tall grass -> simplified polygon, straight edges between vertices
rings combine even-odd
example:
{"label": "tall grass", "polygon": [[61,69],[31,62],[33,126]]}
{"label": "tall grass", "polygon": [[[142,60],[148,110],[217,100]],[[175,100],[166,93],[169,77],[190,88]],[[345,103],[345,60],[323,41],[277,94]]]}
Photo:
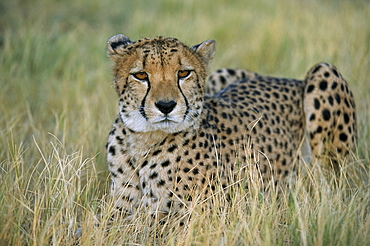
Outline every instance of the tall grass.
{"label": "tall grass", "polygon": [[[81,245],[143,244],[174,245],[365,245],[370,243],[369,205],[370,201],[369,178],[370,110],[369,88],[370,66],[370,5],[368,1],[268,1],[221,0],[190,1],[150,0],[128,1],[77,0],[71,1],[41,0],[35,1],[11,0],[0,2],[0,166],[0,245],[73,245],[77,228],[82,228]],[[110,65],[105,55],[105,40],[117,33],[124,33],[134,40],[141,37],[162,35],[176,37],[190,45],[212,38],[217,41],[217,53],[213,65],[214,69],[221,67],[244,67],[263,74],[290,77],[303,78],[307,70],[316,62],[327,61],[336,65],[348,81],[356,99],[358,115],[359,147],[351,160],[344,160],[339,176],[315,166],[302,165],[293,185],[284,193],[260,193],[257,186],[248,190],[239,189],[236,183],[231,204],[222,204],[221,194],[213,198],[218,207],[210,211],[204,211],[198,206],[194,207],[192,219],[186,233],[173,230],[170,225],[150,230],[145,216],[138,216],[133,222],[113,221],[110,232],[106,231],[107,216],[112,207],[107,196],[109,184],[104,147],[106,138],[117,110],[116,94],[111,87]],[[102,214],[100,226],[96,226],[96,214]]]}

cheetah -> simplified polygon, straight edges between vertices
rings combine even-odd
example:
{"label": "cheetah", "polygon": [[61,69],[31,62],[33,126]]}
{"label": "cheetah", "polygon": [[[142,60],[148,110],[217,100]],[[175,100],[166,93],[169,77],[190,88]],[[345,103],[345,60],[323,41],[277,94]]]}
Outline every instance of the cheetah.
{"label": "cheetah", "polygon": [[328,156],[334,158],[338,154],[346,158],[355,146],[356,138],[356,120],[354,99],[347,83],[335,67],[326,63],[317,64],[308,72],[307,77],[303,80],[270,77],[243,70],[222,69],[212,73],[207,81],[209,67],[215,52],[215,40],[208,40],[190,47],[174,38],[157,37],[140,39],[134,42],[121,33],[110,38],[107,43],[107,52],[113,65],[114,86],[119,98],[119,113],[109,134],[107,145],[107,159],[111,177],[111,192],[117,211],[127,217],[134,215],[140,208],[144,208],[147,214],[153,217],[163,218],[171,214],[184,213],[192,202],[205,200],[220,190],[227,189],[236,174],[242,174],[248,180],[247,169],[257,169],[263,184],[277,185],[287,179],[294,169],[295,163],[302,158],[301,150],[305,142],[311,161],[325,161]]}

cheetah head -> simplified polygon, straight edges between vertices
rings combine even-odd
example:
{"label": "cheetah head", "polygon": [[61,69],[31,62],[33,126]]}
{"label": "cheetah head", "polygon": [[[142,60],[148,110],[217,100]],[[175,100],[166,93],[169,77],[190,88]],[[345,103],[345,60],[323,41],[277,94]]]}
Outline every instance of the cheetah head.
{"label": "cheetah head", "polygon": [[174,133],[182,131],[194,125],[197,121],[202,110],[204,90],[209,64],[215,53],[215,41],[208,40],[198,45],[188,47],[176,39],[159,37],[151,39],[143,39],[133,42],[126,36],[119,34],[108,39],[107,52],[113,64],[114,84],[119,97],[120,116],[126,127],[136,132],[162,131],[168,133]]}

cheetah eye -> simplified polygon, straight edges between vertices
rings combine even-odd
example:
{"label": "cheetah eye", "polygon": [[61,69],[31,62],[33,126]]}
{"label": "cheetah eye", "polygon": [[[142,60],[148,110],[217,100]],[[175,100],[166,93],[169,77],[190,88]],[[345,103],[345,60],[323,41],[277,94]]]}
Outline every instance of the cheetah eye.
{"label": "cheetah eye", "polygon": [[134,76],[134,77],[139,80],[147,80],[148,78],[148,77],[147,73],[143,72],[139,72],[132,75]]}
{"label": "cheetah eye", "polygon": [[191,70],[179,70],[178,73],[178,78],[183,79],[187,77],[191,74]]}

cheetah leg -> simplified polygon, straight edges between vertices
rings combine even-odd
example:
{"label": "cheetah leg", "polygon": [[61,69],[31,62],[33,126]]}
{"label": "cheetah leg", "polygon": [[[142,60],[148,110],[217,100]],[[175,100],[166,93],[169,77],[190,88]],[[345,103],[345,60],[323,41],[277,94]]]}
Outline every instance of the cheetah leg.
{"label": "cheetah leg", "polygon": [[223,89],[232,83],[243,79],[252,78],[257,76],[257,74],[244,69],[234,69],[222,68],[211,73],[208,80],[208,85],[206,89],[206,93],[211,96],[215,95],[215,94]]}
{"label": "cheetah leg", "polygon": [[138,208],[142,194],[139,188],[139,179],[136,174],[128,174],[126,173],[128,169],[133,169],[127,164],[131,161],[126,158],[126,163],[124,158],[123,161],[117,161],[114,166],[110,166],[111,176],[111,195],[114,200],[114,205],[116,210],[113,214],[117,213],[117,215],[125,216],[126,219],[130,219],[132,214],[133,216],[137,208]]}
{"label": "cheetah leg", "polygon": [[304,135],[304,138],[303,143],[301,149],[301,155],[303,159],[306,163],[311,163],[312,161],[312,150],[310,145],[310,141],[306,131]]}
{"label": "cheetah leg", "polygon": [[350,151],[354,149],[356,143],[357,137],[355,104],[352,92],[350,90],[347,83],[337,69],[333,65],[325,63],[321,63],[316,65],[309,71],[305,80],[306,85],[304,92],[304,108],[306,127],[306,134],[312,154],[312,160],[324,165],[327,164],[332,165],[335,169],[339,168],[338,157],[344,158],[348,156]]}
{"label": "cheetah leg", "polygon": [[140,184],[140,180],[135,168],[132,163],[131,157],[125,154],[126,144],[124,140],[125,136],[122,132],[122,122],[117,122],[114,126],[109,136],[107,146],[108,153],[107,158],[111,175],[111,195],[114,199],[114,203],[117,213],[127,216],[134,214],[139,204],[142,194],[139,184]]}

